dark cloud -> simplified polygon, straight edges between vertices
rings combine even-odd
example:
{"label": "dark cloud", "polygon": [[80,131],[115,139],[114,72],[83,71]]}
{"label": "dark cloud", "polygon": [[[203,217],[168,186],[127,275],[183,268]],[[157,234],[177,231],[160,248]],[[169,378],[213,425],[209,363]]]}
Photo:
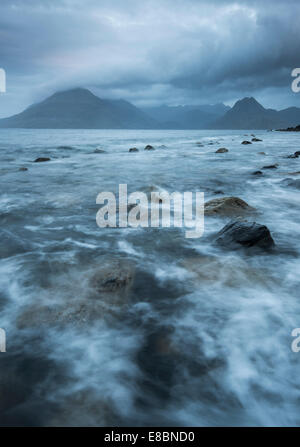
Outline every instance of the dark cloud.
{"label": "dark cloud", "polygon": [[104,97],[122,97],[140,105],[165,103],[169,104],[226,102],[230,103],[245,95],[255,96],[268,106],[281,107],[299,103],[299,97],[291,91],[291,69],[300,66],[300,50],[299,27],[300,4],[298,0],[252,1],[143,0],[0,0],[0,67],[6,68],[8,93],[0,97],[0,116],[13,113],[57,90],[77,86],[86,86]]}

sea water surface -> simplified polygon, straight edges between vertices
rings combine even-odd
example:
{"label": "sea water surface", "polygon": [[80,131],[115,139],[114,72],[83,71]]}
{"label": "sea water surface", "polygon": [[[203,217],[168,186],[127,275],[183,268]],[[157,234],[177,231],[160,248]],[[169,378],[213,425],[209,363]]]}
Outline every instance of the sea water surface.
{"label": "sea water surface", "polygon": [[[135,426],[171,425],[178,426],[277,426],[300,425],[300,354],[291,350],[291,330],[300,326],[299,261],[300,243],[299,190],[281,181],[286,178],[299,178],[300,159],[285,158],[299,149],[299,134],[255,131],[14,130],[0,129],[0,210],[1,228],[0,251],[0,327],[6,330],[7,353],[0,353],[0,425],[47,426]],[[277,247],[270,253],[252,254],[218,248],[212,242],[216,233],[228,222],[228,218],[206,217],[204,236],[198,239],[185,239],[185,230],[177,228],[99,228],[96,223],[96,195],[102,191],[118,192],[118,184],[128,184],[128,191],[204,191],[206,200],[226,196],[238,196],[259,211],[254,220],[269,227]],[[97,276],[120,281],[120,290],[97,290]],[[251,132],[264,141],[245,146],[240,143],[251,138]],[[278,162],[277,169],[267,170],[259,177],[251,173]],[[37,157],[50,157],[51,162],[33,163]],[[122,289],[122,281],[129,271],[131,281]],[[215,154],[219,147],[228,147],[229,153]],[[154,146],[155,151],[144,151],[147,144]],[[128,153],[130,147],[138,147],[140,152]]]}

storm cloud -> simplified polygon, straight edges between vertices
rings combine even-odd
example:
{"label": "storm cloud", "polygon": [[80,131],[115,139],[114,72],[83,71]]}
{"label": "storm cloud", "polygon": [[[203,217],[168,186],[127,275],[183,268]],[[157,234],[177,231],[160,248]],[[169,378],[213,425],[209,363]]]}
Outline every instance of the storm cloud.
{"label": "storm cloud", "polygon": [[0,66],[7,71],[7,93],[0,96],[0,117],[19,112],[33,102],[38,101],[58,90],[81,86],[89,88],[101,97],[126,99],[139,106],[166,104],[194,104],[223,102],[230,104],[244,96],[254,96],[267,107],[282,108],[291,105],[300,105],[299,96],[291,91],[291,70],[300,66],[300,44],[299,31],[300,5],[298,0],[249,1],[148,0],[0,0]]}

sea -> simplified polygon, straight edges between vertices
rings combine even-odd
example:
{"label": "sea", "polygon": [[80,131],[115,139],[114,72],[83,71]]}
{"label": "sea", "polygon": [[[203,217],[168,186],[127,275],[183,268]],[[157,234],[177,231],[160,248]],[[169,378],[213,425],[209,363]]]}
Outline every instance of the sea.
{"label": "sea", "polygon": [[[300,426],[300,353],[292,349],[292,331],[300,326],[300,233],[299,194],[300,158],[286,158],[300,149],[299,134],[291,132],[262,131],[150,130],[46,130],[0,129],[0,326],[6,333],[6,352],[0,352],[0,426]],[[258,211],[250,219],[267,226],[276,244],[273,250],[257,252],[226,249],[214,243],[216,235],[232,218],[217,215],[205,217],[204,234],[198,238],[185,238],[185,228],[98,228],[96,196],[103,191],[117,192],[120,184],[127,184],[128,192],[177,191],[204,192],[205,201],[230,196],[241,198]],[[242,140],[252,140],[254,135],[262,141],[242,146]],[[33,161],[39,157],[48,157],[50,161],[38,163]],[[228,153],[215,153],[221,147],[228,148]],[[152,145],[156,150],[144,150],[146,145]],[[139,152],[128,152],[131,147],[139,148]],[[275,169],[261,169],[276,164]],[[252,175],[260,169],[262,175]]]}

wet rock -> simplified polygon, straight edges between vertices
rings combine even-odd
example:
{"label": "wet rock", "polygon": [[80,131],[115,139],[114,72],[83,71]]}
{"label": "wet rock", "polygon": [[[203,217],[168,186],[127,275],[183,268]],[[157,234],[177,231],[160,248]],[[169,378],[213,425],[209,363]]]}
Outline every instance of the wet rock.
{"label": "wet rock", "polygon": [[39,157],[34,160],[35,163],[44,162],[50,161],[51,159],[47,157]]}
{"label": "wet rock", "polygon": [[253,175],[260,176],[258,175],[263,175],[263,172],[258,170],[259,171],[255,171],[251,174]]}
{"label": "wet rock", "polygon": [[93,153],[99,154],[106,153],[106,151],[98,148],[96,149],[95,149]]}
{"label": "wet rock", "polygon": [[298,158],[300,155],[300,151],[297,151],[293,154],[296,155]]}
{"label": "wet rock", "polygon": [[149,145],[148,145],[143,149],[146,150],[155,150],[155,148],[153,146]]}
{"label": "wet rock", "polygon": [[241,199],[237,197],[225,197],[221,198],[217,198],[209,201],[205,203],[204,207],[205,215],[222,215],[227,216],[234,215],[238,216],[242,214],[250,213],[255,211],[255,208],[249,206],[246,202]]}
{"label": "wet rock", "polygon": [[264,152],[258,152],[259,155],[268,155]]}
{"label": "wet rock", "polygon": [[73,147],[65,145],[61,145],[63,146],[59,146],[58,149],[65,150],[72,150],[73,148]]}
{"label": "wet rock", "polygon": [[264,225],[259,224],[255,222],[250,222],[240,220],[242,221],[233,221],[227,224],[217,235],[216,242],[217,244],[225,247],[235,249],[233,248],[244,247],[248,248],[251,247],[258,247],[262,249],[268,249],[272,248],[275,244],[270,232],[268,228]]}
{"label": "wet rock", "polygon": [[252,144],[250,141],[246,140],[245,140],[240,144],[247,145]]}
{"label": "wet rock", "polygon": [[129,152],[137,152],[140,150],[138,148],[134,147],[132,148],[131,149],[130,147]]}
{"label": "wet rock", "polygon": [[254,139],[253,137],[251,141],[254,142],[261,142],[262,140],[258,138],[254,137]]}
{"label": "wet rock", "polygon": [[273,164],[275,165],[268,165],[263,167],[262,169],[277,169],[278,168],[278,164]]}
{"label": "wet rock", "polygon": [[132,265],[124,261],[119,260],[115,260],[107,263],[103,266],[95,273],[91,279],[90,283],[93,289],[99,294],[104,293],[124,292],[132,282],[134,274]]}
{"label": "wet rock", "polygon": [[298,158],[298,155],[292,154],[290,155],[289,155],[285,158],[292,159]]}
{"label": "wet rock", "polygon": [[229,152],[228,149],[224,148],[221,148],[217,150],[216,153],[224,153]]}
{"label": "wet rock", "polygon": [[20,171],[24,172],[29,170],[27,169],[29,168],[24,167],[20,167],[19,170]]}
{"label": "wet rock", "polygon": [[300,179],[295,179],[287,178],[279,182],[285,186],[291,187],[293,188],[300,189]]}

